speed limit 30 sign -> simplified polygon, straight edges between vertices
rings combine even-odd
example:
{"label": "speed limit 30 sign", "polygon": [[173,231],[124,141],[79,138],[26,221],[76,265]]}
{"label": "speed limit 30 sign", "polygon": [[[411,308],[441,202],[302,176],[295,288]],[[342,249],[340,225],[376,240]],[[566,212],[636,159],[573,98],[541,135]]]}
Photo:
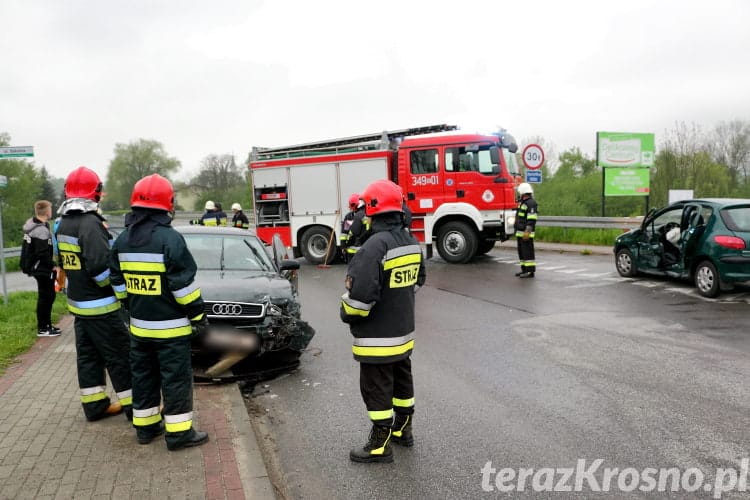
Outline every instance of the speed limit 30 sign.
{"label": "speed limit 30 sign", "polygon": [[523,149],[522,156],[522,160],[526,168],[530,170],[535,170],[540,169],[544,162],[545,158],[543,149],[538,144],[529,144]]}

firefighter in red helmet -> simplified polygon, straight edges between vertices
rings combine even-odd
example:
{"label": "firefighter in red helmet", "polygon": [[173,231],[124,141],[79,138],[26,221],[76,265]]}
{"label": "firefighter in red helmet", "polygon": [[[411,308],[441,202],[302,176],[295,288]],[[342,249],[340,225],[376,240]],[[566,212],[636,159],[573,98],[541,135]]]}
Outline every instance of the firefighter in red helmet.
{"label": "firefighter in red helmet", "polygon": [[358,193],[353,193],[349,198],[348,203],[350,210],[345,216],[342,222],[342,228],[340,238],[340,244],[344,260],[348,262],[364,240],[363,236],[366,232],[368,228],[368,222],[365,218],[364,207],[364,202]]}
{"label": "firefighter in red helmet", "polygon": [[[207,325],[203,309],[204,305],[200,290],[194,280],[197,268],[183,237],[171,225],[171,213],[174,208],[174,191],[170,182],[157,173],[140,179],[134,186],[130,202],[132,211],[125,219],[126,228],[118,237],[113,246],[110,262],[113,283],[119,298],[127,302],[130,315],[131,348],[130,357],[133,376],[133,422],[139,443],[148,444],[155,438],[165,433],[167,448],[171,451],[203,444],[209,439],[207,433],[195,429],[193,425],[193,392],[190,348],[193,335],[202,333]],[[164,406],[160,413],[160,404],[162,395]]]}
{"label": "firefighter in red helmet", "polygon": [[[75,169],[66,177],[64,190],[66,198],[58,212],[62,216],[56,232],[58,258],[67,276],[67,294],[68,310],[73,313],[76,339],[77,367],[81,403],[87,420],[92,421],[125,412],[128,419],[132,418],[131,372],[128,360],[129,342],[128,333],[119,311],[121,307],[113,289],[108,263],[111,238],[98,211],[103,186],[98,175],[86,167],[82,166]],[[108,372],[119,401],[112,404],[107,394],[105,368]]]}
{"label": "firefighter in red helmet", "polygon": [[402,193],[397,184],[387,180],[378,180],[367,186],[363,193],[366,215],[371,218],[371,234],[349,263],[345,283],[346,292],[342,297],[340,308],[341,319],[350,325],[353,341],[353,356],[360,364],[360,388],[372,425],[368,442],[361,448],[350,451],[350,459],[359,462],[389,462],[393,460],[390,442],[406,446],[413,446],[412,423],[414,408],[414,395],[410,357],[414,344],[413,335],[415,323],[415,291],[425,283],[426,275],[420,245],[403,225]]}

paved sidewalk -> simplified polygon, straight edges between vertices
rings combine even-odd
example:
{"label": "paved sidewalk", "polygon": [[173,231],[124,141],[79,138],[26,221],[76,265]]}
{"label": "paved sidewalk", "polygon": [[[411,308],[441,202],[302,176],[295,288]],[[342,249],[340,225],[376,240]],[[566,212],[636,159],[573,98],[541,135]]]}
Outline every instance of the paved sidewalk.
{"label": "paved sidewalk", "polygon": [[275,499],[274,494],[237,384],[195,386],[196,427],[209,433],[210,441],[202,446],[169,453],[163,440],[159,439],[148,445],[138,445],[132,427],[122,415],[95,422],[86,422],[79,402],[72,317],[66,316],[60,324],[64,334],[56,338],[39,338],[33,347],[0,377],[0,499],[69,499],[106,498]]}

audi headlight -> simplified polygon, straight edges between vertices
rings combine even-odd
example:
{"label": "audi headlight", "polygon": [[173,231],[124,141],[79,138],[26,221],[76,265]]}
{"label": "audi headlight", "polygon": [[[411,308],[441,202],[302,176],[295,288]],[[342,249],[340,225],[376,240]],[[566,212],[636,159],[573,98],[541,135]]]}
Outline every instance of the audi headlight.
{"label": "audi headlight", "polygon": [[266,311],[267,315],[280,316],[284,315],[283,314],[283,310],[279,307],[273,304],[269,303],[266,309]]}

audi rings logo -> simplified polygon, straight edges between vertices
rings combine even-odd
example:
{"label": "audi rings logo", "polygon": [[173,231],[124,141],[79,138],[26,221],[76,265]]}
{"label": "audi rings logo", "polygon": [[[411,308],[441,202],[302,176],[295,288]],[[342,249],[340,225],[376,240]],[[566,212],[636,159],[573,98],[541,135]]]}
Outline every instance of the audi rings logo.
{"label": "audi rings logo", "polygon": [[241,315],[242,311],[242,306],[238,304],[228,303],[217,303],[213,305],[211,310],[213,314],[217,315],[226,316],[237,316]]}

